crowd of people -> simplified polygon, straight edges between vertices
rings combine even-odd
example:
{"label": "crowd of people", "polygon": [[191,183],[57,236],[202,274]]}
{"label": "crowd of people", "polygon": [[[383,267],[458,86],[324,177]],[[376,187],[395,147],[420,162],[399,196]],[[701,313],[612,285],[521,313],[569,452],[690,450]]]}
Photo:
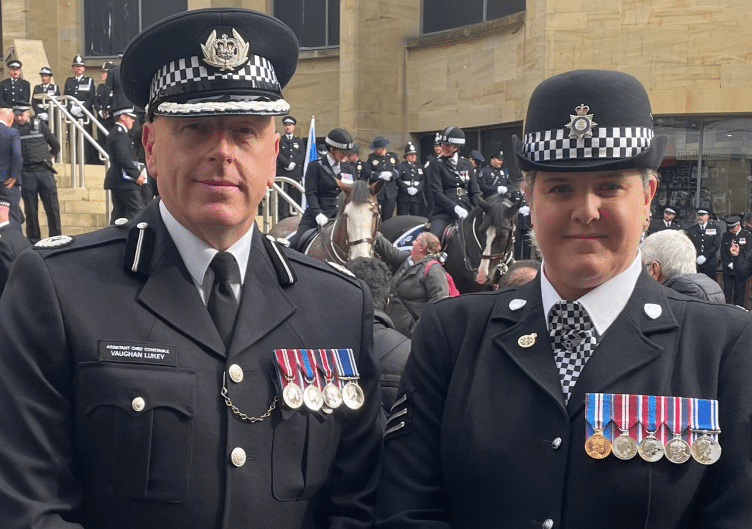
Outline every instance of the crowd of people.
{"label": "crowd of people", "polygon": [[[407,144],[402,162],[382,135],[373,139],[369,158],[359,165],[351,133],[339,127],[328,132],[320,158],[302,172],[304,145],[282,91],[295,73],[300,45],[293,31],[274,17],[242,8],[205,8],[179,13],[141,32],[125,49],[116,80],[129,104],[96,113],[115,120],[105,145],[113,163],[107,177],[123,220],[94,233],[41,240],[31,249],[18,246],[0,302],[0,390],[6,427],[0,427],[0,521],[3,528],[132,529],[271,527],[278,529],[447,527],[726,529],[745,527],[750,519],[752,402],[752,319],[727,299],[752,272],[752,257],[740,219],[727,218],[723,230],[710,224],[706,210],[684,234],[666,209],[663,222],[649,222],[667,138],[655,133],[648,94],[636,77],[616,71],[579,70],[553,75],[531,93],[522,137],[514,137],[513,156],[525,179],[515,183],[503,165],[504,153],[459,155],[466,138],[461,128],[449,125],[437,137],[437,151],[420,167],[413,144]],[[361,179],[374,183],[382,221],[421,210],[431,227],[417,236],[406,253],[378,234],[373,238],[377,258],[355,258],[342,269],[310,258],[258,230],[257,208],[279,174],[304,181],[306,204],[293,244],[337,215],[339,190]],[[444,229],[496,194],[517,202],[511,212],[535,230],[535,259],[521,253],[496,290],[456,296],[440,257]],[[14,188],[36,147],[49,159],[56,148],[31,110],[4,110],[0,115],[0,225],[0,257],[13,213]],[[140,133],[144,166],[140,166],[129,133],[138,118],[133,108],[148,109]],[[735,290],[724,294],[714,279],[719,249]],[[95,92],[75,59],[78,92]],[[159,183],[158,201],[143,193],[152,180]],[[275,130],[275,116],[283,119],[284,138]],[[42,141],[23,140],[26,128]],[[46,179],[35,174],[40,196]]]}

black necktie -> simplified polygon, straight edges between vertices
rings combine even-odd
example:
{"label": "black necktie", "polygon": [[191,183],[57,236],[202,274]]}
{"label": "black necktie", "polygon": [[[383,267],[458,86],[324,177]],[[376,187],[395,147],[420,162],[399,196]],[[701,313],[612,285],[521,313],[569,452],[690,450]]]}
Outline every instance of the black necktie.
{"label": "black necktie", "polygon": [[236,262],[232,254],[225,252],[218,252],[209,265],[215,275],[214,281],[207,305],[208,310],[227,349],[231,341],[238,305],[230,281],[231,273]]}

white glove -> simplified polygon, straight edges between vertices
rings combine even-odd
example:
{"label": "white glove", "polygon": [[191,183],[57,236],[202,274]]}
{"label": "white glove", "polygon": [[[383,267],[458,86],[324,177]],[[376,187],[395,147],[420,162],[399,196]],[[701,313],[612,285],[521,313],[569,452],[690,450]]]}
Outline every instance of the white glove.
{"label": "white glove", "polygon": [[79,117],[83,116],[83,111],[79,106],[75,106],[71,108],[71,114],[77,117]]}
{"label": "white glove", "polygon": [[297,165],[293,162],[290,162],[286,168],[287,171],[292,171],[296,166]]}
{"label": "white glove", "polygon": [[498,186],[497,190],[498,194],[505,194],[507,191],[507,187],[503,186]]}
{"label": "white glove", "polygon": [[411,196],[415,195],[417,192],[418,191],[416,187],[408,187],[407,190],[408,194]]}
{"label": "white glove", "polygon": [[460,220],[466,218],[468,214],[467,210],[462,207],[458,205],[454,207],[454,211],[457,216]]}
{"label": "white glove", "polygon": [[519,210],[517,211],[521,214],[525,216],[529,215],[530,210],[529,206],[521,206]]}
{"label": "white glove", "polygon": [[393,175],[390,171],[382,171],[381,173],[380,171],[378,178],[386,181],[390,181]]}
{"label": "white glove", "polygon": [[317,224],[321,227],[325,226],[327,224],[328,220],[327,216],[322,213],[320,213],[316,215],[315,219]]}
{"label": "white glove", "polygon": [[38,117],[42,120],[44,121],[48,121],[48,113],[44,112],[42,113],[40,113]]}
{"label": "white glove", "polygon": [[702,255],[701,255],[697,257],[696,261],[697,265],[703,265],[706,261],[706,257]]}
{"label": "white glove", "polygon": [[729,269],[733,270],[733,262],[732,262],[728,264]]}

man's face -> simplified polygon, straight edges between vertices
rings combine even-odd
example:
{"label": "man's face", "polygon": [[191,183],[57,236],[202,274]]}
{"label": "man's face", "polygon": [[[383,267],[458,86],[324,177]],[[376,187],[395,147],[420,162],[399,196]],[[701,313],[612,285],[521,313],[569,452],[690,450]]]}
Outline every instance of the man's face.
{"label": "man's face", "polygon": [[442,156],[447,157],[451,157],[458,149],[458,147],[453,144],[443,143],[439,146],[441,147],[441,152]]}
{"label": "man's face", "polygon": [[10,77],[14,79],[18,79],[20,77],[21,73],[21,69],[19,68],[15,68],[11,67],[10,69],[9,67],[9,73]]}
{"label": "man's face", "polygon": [[374,149],[374,153],[378,156],[383,156],[385,155],[387,151],[386,147],[382,147]]}
{"label": "man's face", "polygon": [[491,158],[490,162],[493,167],[497,169],[501,167],[502,163],[502,160],[499,158],[493,157],[495,158]]}
{"label": "man's face", "polygon": [[353,152],[347,156],[347,160],[354,163],[359,161],[359,153],[357,152]]}
{"label": "man's face", "polygon": [[200,238],[208,242],[220,235],[235,242],[248,230],[254,221],[258,205],[264,196],[265,190],[274,181],[280,136],[275,132],[273,118],[266,116],[227,116],[180,118],[156,116],[153,122],[145,124],[143,134],[148,170],[158,181],[161,197],[168,209],[179,222]]}
{"label": "man's face", "polygon": [[42,84],[49,84],[51,80],[51,76],[46,74],[43,74],[39,77],[41,77],[41,80]]}
{"label": "man's face", "polygon": [[546,277],[565,299],[576,299],[615,276],[630,266],[636,255],[645,219],[649,216],[649,206],[656,187],[656,180],[651,177],[647,190],[643,186],[639,169],[596,172],[589,173],[537,172],[532,193],[526,192],[530,206],[537,241],[544,257]]}
{"label": "man's face", "polygon": [[20,113],[15,116],[15,121],[20,125],[24,125],[28,123],[30,119],[31,115],[31,110],[27,110]]}
{"label": "man's face", "polygon": [[739,224],[737,224],[730,229],[733,234],[734,234],[738,233],[741,229],[741,225]]}
{"label": "man's face", "polygon": [[664,212],[664,220],[667,222],[671,222],[675,218],[675,214],[673,213],[668,212]]}
{"label": "man's face", "polygon": [[708,222],[709,216],[709,214],[705,214],[701,215],[699,213],[697,217],[698,219],[698,223],[704,224]]}
{"label": "man's face", "polygon": [[290,123],[291,124],[284,124],[285,135],[286,134],[290,135],[294,134],[295,129],[295,125]]}
{"label": "man's face", "polygon": [[442,150],[441,145],[434,145],[434,152],[437,156],[441,156],[442,154]]}
{"label": "man's face", "polygon": [[119,116],[119,121],[129,130],[134,126],[135,120],[133,117],[126,114],[123,114]]}
{"label": "man's face", "polygon": [[85,66],[79,65],[75,65],[71,67],[73,71],[75,75],[75,76],[79,76],[83,74],[85,71]]}
{"label": "man's face", "polygon": [[100,78],[102,83],[104,83],[107,79],[108,72],[106,71],[101,71],[100,74]]}
{"label": "man's face", "polygon": [[408,153],[410,154],[406,154],[405,157],[406,161],[413,163],[417,160],[417,154],[415,153]]}

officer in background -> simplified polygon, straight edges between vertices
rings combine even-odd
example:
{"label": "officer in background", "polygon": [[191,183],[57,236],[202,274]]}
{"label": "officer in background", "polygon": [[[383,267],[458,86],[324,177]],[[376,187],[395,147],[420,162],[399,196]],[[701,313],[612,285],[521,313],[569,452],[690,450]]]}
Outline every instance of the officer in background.
{"label": "officer in background", "polygon": [[[63,95],[71,96],[80,101],[83,106],[90,112],[92,112],[96,91],[96,86],[94,80],[85,74],[86,67],[85,62],[81,55],[76,55],[72,62],[72,70],[74,75],[66,79],[64,86]],[[86,163],[97,163],[98,157],[94,149],[87,140],[84,140],[86,144],[85,150],[86,156]],[[72,115],[80,121],[86,121],[86,116],[79,106],[69,102],[69,110]],[[92,123],[88,122],[84,126],[87,133],[92,134]]]}
{"label": "officer in background", "polygon": [[482,163],[485,162],[485,157],[477,150],[472,150],[468,159],[471,163],[475,169],[475,173],[476,179],[479,179],[482,169]]}
{"label": "officer in background", "polygon": [[43,66],[39,72],[41,83],[34,86],[31,103],[34,115],[46,123],[49,123],[48,103],[41,99],[34,97],[38,94],[44,94],[48,96],[56,97],[61,96],[59,86],[51,82],[53,73],[49,67]]}
{"label": "officer in background", "polygon": [[134,154],[133,142],[129,134],[137,118],[135,110],[132,107],[113,111],[116,122],[107,137],[106,148],[110,161],[110,167],[106,175],[103,188],[111,191],[113,208],[111,214],[111,225],[121,218],[132,219],[146,207],[142,186],[146,184],[147,178],[146,172],[139,164]]}
{"label": "officer in background", "polygon": [[[111,130],[114,125],[114,116],[112,116],[112,91],[106,84],[109,70],[115,65],[112,61],[106,61],[103,65],[100,73],[101,77],[101,83],[97,85],[93,105],[94,113],[100,123],[104,126],[107,131]],[[98,142],[103,149],[106,149],[106,136],[97,128],[96,133]]]}
{"label": "officer in background", "polygon": [[9,78],[0,81],[0,107],[5,108],[13,108],[20,104],[29,104],[31,93],[30,83],[21,77],[22,73],[21,69],[22,65],[21,61],[17,59],[12,59],[7,62],[7,66],[9,70]]}
{"label": "officer in background", "polygon": [[347,160],[348,156],[354,151],[354,144],[353,139],[349,132],[341,128],[335,128],[330,131],[325,138],[327,153],[321,158],[315,162],[309,163],[304,180],[307,205],[298,227],[297,233],[289,238],[291,248],[297,248],[301,237],[306,231],[324,226],[337,215],[337,198],[340,192],[340,181],[349,184],[354,183],[354,167]]}
{"label": "officer in background", "polygon": [[[752,233],[741,227],[741,219],[738,215],[726,218],[727,230],[722,234],[720,254],[723,266],[723,290],[725,297],[727,303],[732,303],[736,305],[744,307],[745,302],[744,298],[746,283],[746,279],[738,278],[734,269],[734,258],[738,256],[745,258],[749,250],[749,245],[752,244]],[[730,251],[732,244],[739,248],[737,255],[733,256]]]}
{"label": "officer in background", "polygon": [[433,153],[429,154],[426,159],[424,166],[424,168],[427,168],[430,162],[438,159],[442,154],[440,139],[441,133],[437,132],[434,138],[433,147]]}
{"label": "officer in background", "polygon": [[484,199],[496,194],[507,194],[512,184],[508,170],[503,165],[503,152],[500,151],[493,154],[490,160],[489,165],[483,168],[478,183]]}
{"label": "officer in background", "polygon": [[[285,116],[282,120],[285,134],[281,136],[279,149],[279,153],[277,157],[277,176],[282,176],[290,178],[301,183],[306,150],[303,139],[294,135],[296,124],[296,119],[292,116]],[[282,219],[290,216],[294,213],[286,200],[280,199],[278,203],[278,219]],[[300,191],[289,184],[284,184],[284,191],[294,199],[300,205],[302,195]]]}
{"label": "officer in background", "polygon": [[425,178],[422,165],[417,164],[417,149],[412,143],[408,142],[405,148],[404,155],[405,160],[398,165],[399,177],[397,180],[398,189],[397,204],[397,215],[420,215],[424,206],[424,200]]}
{"label": "officer in background", "polygon": [[655,219],[651,220],[649,231],[651,234],[667,229],[679,230],[680,228],[679,223],[675,220],[676,212],[672,207],[666,207],[663,212],[663,219]]}
{"label": "officer in background", "polygon": [[473,167],[467,159],[459,155],[459,149],[465,142],[464,132],[459,127],[449,126],[441,132],[439,139],[442,152],[442,156],[436,160],[430,162],[426,172],[429,191],[433,205],[429,218],[430,224],[430,232],[441,240],[446,226],[454,221],[464,219],[472,208],[478,204],[479,190]]}
{"label": "officer in background", "polygon": [[348,157],[348,161],[353,165],[354,169],[354,179],[357,180],[364,178],[362,176],[363,171],[364,163],[359,156],[360,150],[360,146],[356,144],[352,153]]}
{"label": "officer in background", "polygon": [[[300,44],[292,30],[271,16],[239,8],[192,9],[161,21],[135,37],[123,53],[122,86],[135,105],[150,109],[143,136],[150,173],[160,180],[160,196],[134,221],[67,239],[48,240],[19,256],[0,303],[0,398],[14,405],[2,415],[14,428],[0,428],[0,510],[3,529],[30,527],[133,529],[314,528],[370,529],[381,446],[379,372],[372,351],[373,305],[364,285],[324,264],[288,250],[263,235],[255,223],[256,208],[275,176],[278,141],[273,116],[290,112],[280,90],[294,73]],[[345,402],[340,406],[333,387],[327,392],[328,411],[302,371],[314,379],[342,383]],[[187,81],[171,68],[199,62],[205,74],[200,83]],[[310,349],[328,352],[327,365],[305,353]],[[225,56],[229,40],[238,52]],[[324,365],[331,376],[317,374]]]}
{"label": "officer in background", "polygon": [[14,127],[19,131],[20,135],[23,163],[22,171],[23,181],[21,191],[26,219],[26,235],[32,244],[37,242],[42,238],[38,217],[38,200],[41,199],[46,214],[49,237],[62,234],[58,197],[55,176],[56,172],[51,161],[60,151],[60,144],[55,135],[51,133],[45,122],[35,116],[31,116],[32,110],[30,104],[19,105],[14,109],[15,115]]}
{"label": "officer in background", "polygon": [[362,178],[370,183],[374,183],[380,179],[386,181],[378,196],[382,222],[392,217],[395,209],[398,189],[396,181],[399,175],[397,168],[398,163],[398,157],[396,153],[387,150],[387,146],[390,144],[389,140],[381,136],[377,136],[369,146],[373,151],[368,157],[363,167]]}
{"label": "officer in background", "polygon": [[698,223],[689,227],[686,232],[694,244],[697,254],[696,260],[697,266],[697,272],[705,274],[715,281],[715,275],[717,264],[717,253],[719,249],[719,234],[716,225],[709,223],[709,212],[704,209],[697,209],[697,215]]}

